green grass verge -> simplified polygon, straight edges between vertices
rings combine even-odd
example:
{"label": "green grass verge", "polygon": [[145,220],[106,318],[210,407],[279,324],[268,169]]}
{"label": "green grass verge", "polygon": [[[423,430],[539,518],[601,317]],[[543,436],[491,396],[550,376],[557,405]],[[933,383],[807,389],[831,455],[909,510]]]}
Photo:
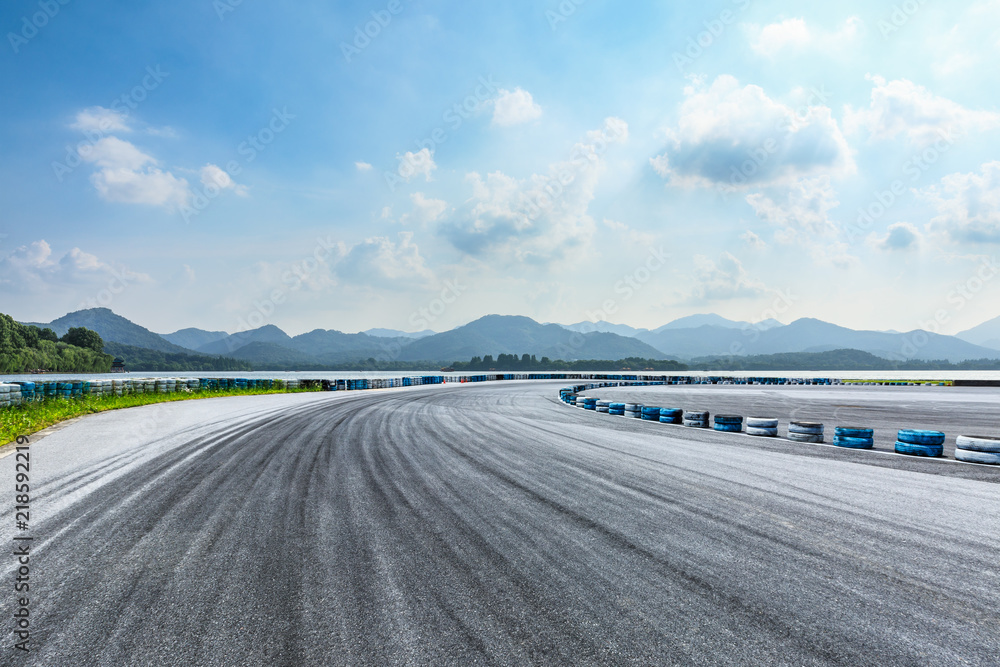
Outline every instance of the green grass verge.
{"label": "green grass verge", "polygon": [[0,445],[14,441],[18,436],[29,435],[60,422],[87,414],[165,402],[228,396],[239,396],[320,391],[320,389],[260,389],[239,389],[184,391],[172,393],[150,393],[80,397],[68,399],[52,398],[0,409]]}

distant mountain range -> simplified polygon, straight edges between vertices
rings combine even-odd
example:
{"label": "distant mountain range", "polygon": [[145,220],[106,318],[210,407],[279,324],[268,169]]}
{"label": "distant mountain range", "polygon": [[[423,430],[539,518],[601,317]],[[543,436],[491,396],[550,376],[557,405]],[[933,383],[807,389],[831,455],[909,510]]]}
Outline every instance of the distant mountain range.
{"label": "distant mountain range", "polygon": [[320,368],[374,359],[383,362],[427,362],[428,366],[465,361],[477,356],[505,354],[526,354],[565,360],[670,359],[700,363],[712,358],[855,350],[893,361],[1000,359],[1000,317],[952,337],[921,331],[902,333],[854,330],[807,317],[785,325],[772,319],[757,323],[734,321],[712,314],[692,315],[650,330],[603,322],[566,325],[541,324],[527,317],[489,315],[441,334],[428,331],[410,333],[389,329],[374,329],[355,334],[319,329],[292,337],[273,324],[234,334],[190,328],[160,335],[102,308],[73,312],[46,325],[61,335],[72,326],[83,326],[97,331],[106,342],[169,353],[237,359],[264,370]]}
{"label": "distant mountain range", "polygon": [[1000,316],[965,331],[956,334],[956,337],[973,344],[993,349],[1000,350]]}

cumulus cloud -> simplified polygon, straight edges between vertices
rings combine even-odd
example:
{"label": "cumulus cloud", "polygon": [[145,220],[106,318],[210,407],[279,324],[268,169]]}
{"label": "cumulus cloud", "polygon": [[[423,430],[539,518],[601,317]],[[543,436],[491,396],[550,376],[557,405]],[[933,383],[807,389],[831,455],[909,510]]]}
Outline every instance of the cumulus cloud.
{"label": "cumulus cloud", "polygon": [[48,242],[43,239],[17,248],[7,255],[0,258],[0,285],[7,292],[45,292],[51,289],[63,291],[71,289],[96,290],[116,278],[121,286],[134,282],[150,282],[149,275],[134,272],[121,265],[115,266],[101,260],[96,256],[75,247],[67,251],[60,256],[56,256]]}
{"label": "cumulus cloud", "polygon": [[836,233],[837,225],[829,218],[829,211],[840,204],[828,178],[801,179],[784,189],[784,198],[772,198],[760,193],[750,194],[745,198],[759,218],[777,228],[776,237],[781,242],[790,243],[800,239],[803,234],[812,237],[830,236]]}
{"label": "cumulus cloud", "polygon": [[98,166],[98,171],[91,175],[91,181],[102,198],[108,201],[145,204],[172,208],[184,205],[190,194],[188,182],[156,167],[157,161],[131,143],[109,135],[79,150],[82,159]]}
{"label": "cumulus cloud", "polygon": [[409,222],[415,222],[422,225],[433,222],[439,219],[448,207],[447,203],[443,200],[427,198],[422,192],[413,193],[410,198],[413,205],[411,213],[405,214],[400,221],[405,224]]}
{"label": "cumulus cloud", "polygon": [[472,189],[472,196],[439,226],[440,231],[455,247],[471,256],[481,257],[490,255],[514,262],[541,264],[562,259],[588,245],[597,225],[587,211],[605,167],[604,153],[610,145],[623,142],[627,137],[627,124],[619,118],[607,118],[600,132],[588,134],[585,140],[574,145],[570,159],[550,165],[547,172],[521,180],[496,171],[483,176],[478,173],[467,174],[466,179]]}
{"label": "cumulus cloud", "polygon": [[237,184],[232,179],[226,171],[214,164],[206,164],[200,171],[200,181],[206,188],[214,186],[220,190],[231,190],[236,194],[240,196],[246,196],[248,192],[246,186]]}
{"label": "cumulus cloud", "polygon": [[104,134],[112,132],[131,132],[132,129],[127,120],[127,113],[113,110],[98,105],[81,110],[76,116],[70,127],[85,133],[91,134],[95,133]]}
{"label": "cumulus cloud", "polygon": [[744,243],[752,248],[759,249],[766,247],[766,243],[754,232],[749,229],[740,236]]}
{"label": "cumulus cloud", "polygon": [[783,51],[792,51],[810,47],[828,52],[835,52],[839,48],[843,48],[858,36],[863,24],[859,17],[853,16],[848,18],[840,28],[832,32],[810,28],[803,18],[791,18],[763,26],[755,25],[747,26],[751,48],[756,52],[773,59]]}
{"label": "cumulus cloud", "polygon": [[831,264],[840,268],[848,268],[857,264],[857,259],[849,254],[847,245],[837,239],[841,227],[830,218],[830,211],[839,205],[838,197],[827,177],[801,179],[780,189],[781,196],[769,197],[760,192],[747,195],[746,200],[759,218],[775,227],[775,238],[779,243],[800,245],[818,262]]}
{"label": "cumulus cloud", "polygon": [[412,232],[400,232],[397,236],[398,240],[394,241],[387,237],[374,237],[366,239],[350,248],[336,266],[336,272],[342,282],[366,286],[399,288],[427,286],[435,278],[426,265],[417,245],[412,241]]}
{"label": "cumulus cloud", "polygon": [[931,204],[936,210],[937,215],[931,219],[931,228],[945,232],[953,241],[971,243],[1000,243],[1000,161],[992,161],[982,165],[979,173],[955,173],[943,177],[940,183],[918,192],[918,196]]}
{"label": "cumulus cloud", "polygon": [[994,112],[970,110],[951,100],[933,94],[926,88],[905,79],[889,81],[879,75],[867,75],[868,79],[874,83],[869,108],[855,109],[849,106],[845,107],[844,126],[849,133],[864,128],[872,141],[888,140],[903,135],[911,144],[921,146],[928,145],[942,138],[995,128],[1000,124],[1000,114]]}
{"label": "cumulus cloud", "polygon": [[534,102],[532,95],[518,86],[514,91],[499,89],[497,98],[494,102],[493,124],[499,126],[508,126],[525,123],[538,118],[542,116],[542,108]]}
{"label": "cumulus cloud", "polygon": [[871,234],[868,239],[869,244],[878,249],[888,251],[907,250],[918,246],[921,236],[919,230],[912,224],[905,222],[890,224],[885,235]]}
{"label": "cumulus cloud", "polygon": [[703,255],[695,255],[693,259],[695,266],[693,276],[695,284],[688,299],[689,303],[699,303],[757,296],[767,291],[763,283],[750,277],[740,261],[730,253],[725,252],[714,261]]}
{"label": "cumulus cloud", "polygon": [[855,168],[848,145],[828,107],[820,105],[806,107],[796,110],[769,97],[758,85],[741,86],[733,76],[720,76],[707,88],[697,84],[686,88],[677,124],[666,132],[668,145],[665,153],[650,159],[654,170],[674,185],[739,188],[792,182],[800,177],[824,174],[835,175],[853,172]]}
{"label": "cumulus cloud", "polygon": [[362,161],[357,161],[354,163],[358,172],[366,172],[372,170],[373,166],[369,163]]}
{"label": "cumulus cloud", "polygon": [[415,153],[410,151],[396,156],[400,163],[398,167],[398,174],[407,182],[419,175],[423,175],[426,181],[432,181],[431,173],[438,168],[433,158],[433,152],[426,147]]}

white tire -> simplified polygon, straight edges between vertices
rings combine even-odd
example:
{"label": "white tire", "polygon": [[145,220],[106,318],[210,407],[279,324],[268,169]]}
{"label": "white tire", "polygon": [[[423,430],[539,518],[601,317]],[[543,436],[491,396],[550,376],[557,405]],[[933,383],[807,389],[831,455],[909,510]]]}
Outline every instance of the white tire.
{"label": "white tire", "polygon": [[1000,453],[1000,438],[988,436],[967,436],[961,435],[956,438],[956,449],[989,453]]}
{"label": "white tire", "polygon": [[956,460],[975,463],[1000,465],[1000,452],[989,452],[961,449],[955,449],[955,456]]}

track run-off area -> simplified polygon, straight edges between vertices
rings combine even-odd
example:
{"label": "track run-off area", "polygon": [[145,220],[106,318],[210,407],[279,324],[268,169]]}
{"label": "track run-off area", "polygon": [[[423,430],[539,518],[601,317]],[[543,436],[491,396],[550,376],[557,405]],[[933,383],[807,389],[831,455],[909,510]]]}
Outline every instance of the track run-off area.
{"label": "track run-off area", "polygon": [[[583,411],[559,402],[563,380],[439,385],[387,390],[237,397],[166,403],[93,415],[31,442],[31,653],[14,650],[16,557],[0,560],[8,621],[0,665],[397,665],[412,664],[997,665],[1000,649],[1000,468],[700,430]],[[899,428],[939,428],[954,436],[997,433],[1000,396],[996,391],[922,387],[894,388],[709,386],[596,389],[589,394],[656,405],[825,422],[876,427],[876,450]],[[0,483],[13,510],[15,456],[0,457]],[[18,535],[11,510],[0,531],[6,546]]]}

